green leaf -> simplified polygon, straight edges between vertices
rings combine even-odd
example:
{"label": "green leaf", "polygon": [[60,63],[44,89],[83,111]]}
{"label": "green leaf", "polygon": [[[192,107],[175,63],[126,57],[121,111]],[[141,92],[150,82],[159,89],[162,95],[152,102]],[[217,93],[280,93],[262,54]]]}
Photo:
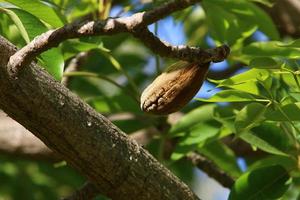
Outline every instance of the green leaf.
{"label": "green leaf", "polygon": [[186,135],[179,140],[178,144],[181,146],[197,144],[198,145],[206,142],[208,139],[213,137],[217,135],[219,131],[219,127],[213,126],[208,124],[200,123],[202,124],[198,124],[192,128],[190,129],[192,130],[187,131]]}
{"label": "green leaf", "polygon": [[6,0],[6,1],[11,3],[28,12],[40,19],[53,26],[54,27],[59,27],[63,26],[66,21],[63,16],[59,14],[57,10],[50,4],[45,2],[46,1],[34,0]]}
{"label": "green leaf", "polygon": [[252,146],[257,148],[261,150],[275,155],[287,156],[289,155],[285,153],[268,143],[268,141],[266,141],[260,138],[256,135],[250,133],[246,133],[240,136],[240,138],[241,138],[248,143],[250,143]]}
{"label": "green leaf", "polygon": [[290,92],[291,98],[296,99],[294,100],[300,102],[300,93],[291,93]]}
{"label": "green leaf", "polygon": [[126,112],[137,113],[141,113],[140,109],[135,101],[127,95],[122,94],[120,95],[116,95],[112,97],[101,96],[87,99],[87,103],[88,103],[96,110],[101,113],[115,113]]}
{"label": "green leaf", "polygon": [[283,167],[278,165],[264,167],[255,169],[244,174],[237,180],[229,195],[229,200],[244,200],[249,199],[266,200],[277,199],[281,197],[289,187],[289,182],[288,184],[289,177],[288,173]]}
{"label": "green leaf", "polygon": [[195,125],[199,123],[203,123],[204,122],[212,119],[213,117],[213,111],[216,106],[215,104],[206,104],[208,105],[204,105],[197,108],[184,115],[177,123],[172,126],[169,132],[170,135],[175,136],[176,134],[191,128]]}
{"label": "green leaf", "polygon": [[[215,4],[211,3],[208,1],[204,1],[202,2],[203,6],[204,10],[205,9],[207,14],[207,18],[208,24],[210,28],[211,35],[221,43],[226,41],[226,34],[228,26],[228,22],[227,18],[230,18],[230,14]],[[216,15],[212,12],[211,11],[213,10],[221,15]],[[223,18],[219,17],[222,16],[223,16]]]}
{"label": "green leaf", "polygon": [[243,83],[247,81],[254,81],[258,79],[259,78],[260,80],[263,79],[267,78],[269,75],[270,74],[268,70],[262,69],[251,69],[244,72],[231,77],[227,79],[217,81],[219,87],[223,86],[227,86],[228,87],[231,85],[237,85]]}
{"label": "green leaf", "polygon": [[[203,1],[202,4],[203,7],[206,12],[207,17],[206,19],[209,26],[209,30],[213,38],[219,43],[223,43],[225,42],[231,45],[240,43],[246,38],[253,34],[253,33],[257,28],[257,24],[247,23],[243,23],[243,21],[236,13],[232,12],[231,7],[232,6],[231,2],[227,2],[223,4],[219,2],[221,1],[215,2],[207,1]],[[214,14],[218,12],[218,15]]]}
{"label": "green leaf", "polygon": [[247,169],[252,170],[258,168],[269,166],[276,165],[280,164],[282,166],[286,169],[296,169],[297,167],[297,161],[294,159],[290,157],[277,155],[271,155],[264,158],[256,161]]}
{"label": "green leaf", "polygon": [[249,67],[253,68],[268,69],[279,69],[281,66],[281,64],[275,60],[269,57],[257,57],[259,58],[255,58],[250,61],[249,66]]}
{"label": "green leaf", "polygon": [[[42,64],[49,73],[57,80],[61,80],[62,76],[63,76],[64,64],[64,59],[62,54],[59,48],[53,48],[51,49],[50,49],[40,55]],[[54,58],[56,59],[53,59]]]}
{"label": "green leaf", "polygon": [[278,46],[283,47],[289,47],[300,48],[300,39],[296,39],[298,40],[295,40],[292,42],[288,44],[285,44],[283,43],[284,44],[278,43]]}
{"label": "green leaf", "polygon": [[240,176],[241,172],[237,164],[236,158],[232,150],[225,145],[219,141],[214,141],[209,143],[208,143],[204,146],[198,149],[199,152],[207,157],[223,170],[235,178]]}
{"label": "green leaf", "polygon": [[[183,137],[180,138],[172,154],[171,159],[173,160],[177,160],[181,158],[187,154],[188,153],[195,150],[200,147],[204,145],[205,143],[214,138],[218,135],[220,127],[213,124],[205,123],[198,123],[198,124],[189,129],[182,132]],[[178,133],[177,136],[179,135]]]}
{"label": "green leaf", "polygon": [[275,2],[273,2],[277,0],[249,0],[247,1],[257,2],[265,5],[269,7],[272,7],[273,6]]}
{"label": "green leaf", "polygon": [[[31,42],[28,34],[26,30],[24,25],[18,16],[12,11],[10,9],[0,8],[0,11],[6,14],[7,14],[17,27],[19,30],[21,34],[21,35],[26,42],[27,43]],[[31,28],[32,26],[31,22],[29,19],[28,22],[26,16],[24,21],[25,25],[30,25],[25,27],[27,28]]]}
{"label": "green leaf", "polygon": [[102,41],[100,40],[96,42],[89,42],[83,41],[76,39],[72,39],[74,40],[68,40],[63,42],[62,49],[64,55],[64,59],[66,60],[81,52],[84,52],[89,51],[95,49],[105,52],[109,52],[110,50],[105,48],[103,45]]}
{"label": "green leaf", "polygon": [[288,156],[286,152],[290,150],[292,148],[291,143],[286,136],[282,129],[271,123],[265,123],[267,122],[263,123],[260,127],[254,127],[250,132],[244,133],[240,136],[241,139],[255,147],[256,147],[266,152],[273,154],[285,156]]}
{"label": "green leaf", "polygon": [[[281,74],[279,74],[281,79],[283,80],[286,85],[287,83],[285,90],[290,92],[293,92],[295,94],[297,93],[298,89],[299,88],[297,83],[295,79],[298,79],[298,81],[300,80],[299,77],[299,75],[294,76],[294,74],[290,72],[284,72]],[[294,90],[289,90],[289,89],[293,89]],[[299,95],[299,92],[298,93]]]}
{"label": "green leaf", "polygon": [[248,131],[252,128],[259,125],[265,118],[264,119],[264,114],[267,108],[267,106],[265,106],[259,103],[251,103],[247,105],[246,105],[242,110],[237,113],[235,123],[235,127],[236,133],[237,135],[241,135],[244,132]]}
{"label": "green leaf", "polygon": [[268,57],[282,57],[292,59],[296,59],[300,58],[300,50],[299,48],[289,47],[281,47],[279,42],[275,41],[272,41],[268,42],[254,42],[247,46],[242,49],[242,53],[245,55],[251,56]]}
{"label": "green leaf", "polygon": [[209,102],[239,102],[256,101],[266,101],[268,100],[261,99],[257,99],[252,96],[252,95],[245,92],[234,90],[223,90],[225,91],[221,91],[214,95],[210,98],[209,99],[197,98],[196,99],[200,101]]}
{"label": "green leaf", "polygon": [[288,120],[295,121],[300,121],[300,102],[295,103],[289,104],[282,106],[281,107],[282,112],[278,109],[274,110],[268,109],[266,113],[265,112],[265,116],[268,120],[275,121],[290,121]]}
{"label": "green leaf", "polygon": [[248,93],[261,96],[261,89],[258,84],[258,79],[261,80],[265,80],[269,75],[270,74],[268,70],[262,69],[251,69],[247,71],[234,76],[224,80],[214,81],[212,82],[218,83],[217,87],[226,87],[242,91]]}
{"label": "green leaf", "polygon": [[[11,8],[7,9],[3,8],[0,10],[3,10],[14,22],[20,31],[24,39],[27,43],[34,39],[34,37],[43,33],[47,31],[48,30],[45,25],[41,22],[40,23],[39,19],[27,12],[16,8]],[[53,48],[45,52],[40,55],[42,64],[45,66],[46,70],[58,80],[60,80],[62,76],[63,72],[64,65],[64,61],[63,57],[59,48]]]}
{"label": "green leaf", "polygon": [[204,12],[202,12],[202,8],[200,7],[190,7],[191,13],[183,19],[179,19],[186,21],[183,24],[187,40],[187,45],[199,44],[200,45],[204,43],[205,41],[204,37],[206,36],[207,31],[207,27],[205,23],[206,18]]}
{"label": "green leaf", "polygon": [[[242,31],[242,33],[250,30],[249,27],[256,27],[263,32],[269,37],[276,40],[279,39],[279,34],[276,27],[273,22],[271,18],[267,15],[265,11],[264,11],[253,3],[245,0],[233,0],[235,1],[229,0],[224,1],[216,0],[203,0],[204,5],[209,3],[211,9],[206,12],[210,13],[209,18],[212,15],[219,16],[219,20],[214,23],[222,23],[222,18],[228,22],[223,26],[226,28],[232,30],[228,33],[233,35],[237,34],[238,36]],[[222,12],[219,10],[215,10],[216,5],[224,11]],[[246,27],[244,21],[247,21],[247,25]],[[218,12],[218,15],[214,14]],[[230,13],[225,15],[224,13]],[[205,5],[204,8],[205,10]]]}
{"label": "green leaf", "polygon": [[233,108],[229,106],[225,106],[227,107],[216,107],[214,110],[214,119],[215,119],[219,122],[223,124],[224,130],[226,130],[230,132],[230,133],[234,133],[235,132],[234,121],[234,120],[236,116],[235,112]]}

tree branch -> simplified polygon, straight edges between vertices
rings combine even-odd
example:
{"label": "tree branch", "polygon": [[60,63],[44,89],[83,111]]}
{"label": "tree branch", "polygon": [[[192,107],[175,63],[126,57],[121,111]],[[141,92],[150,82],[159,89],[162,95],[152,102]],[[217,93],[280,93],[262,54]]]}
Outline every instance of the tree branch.
{"label": "tree branch", "polygon": [[132,32],[135,37],[139,39],[150,49],[156,54],[161,55],[159,56],[165,57],[174,58],[191,62],[207,63],[212,61],[213,62],[219,62],[224,60],[229,55],[230,51],[229,47],[226,45],[222,45],[222,46],[210,49],[204,49],[196,47],[191,47],[183,45],[177,46],[173,46],[166,42],[162,41],[158,38],[151,32],[149,31],[147,27],[143,27]]}
{"label": "tree branch", "polygon": [[185,157],[189,160],[196,166],[201,170],[205,172],[207,175],[211,177],[217,181],[223,186],[229,188],[231,188],[233,185],[235,181],[235,180],[226,173],[217,167],[214,163],[197,153],[193,152],[191,153],[190,153]]}
{"label": "tree branch", "polygon": [[[173,0],[149,11],[137,13],[129,17],[118,18],[114,19],[110,18],[104,21],[75,22],[58,29],[49,31],[39,36],[16,53],[10,58],[8,66],[9,66],[9,72],[12,77],[15,77],[18,71],[22,66],[27,65],[35,58],[43,52],[51,48],[59,45],[63,40],[85,36],[110,35],[121,33],[130,33],[139,39],[154,52],[162,56],[194,62],[205,63],[212,61],[220,61],[225,59],[229,53],[229,48],[225,45],[219,48],[204,50],[200,48],[182,46],[174,47],[162,41],[161,41],[148,31],[147,26],[148,25],[172,13],[185,8],[200,1],[198,0]],[[153,48],[154,46],[152,42],[162,48]]]}
{"label": "tree branch", "polygon": [[[3,112],[0,109],[0,153],[6,154],[28,159],[41,160],[53,161],[57,161],[61,159],[59,155],[50,150],[44,143],[27,130],[20,124],[9,117]],[[160,135],[157,129],[153,127],[148,127],[150,128],[140,130],[133,133],[128,136],[134,140],[140,145],[147,145],[152,139],[156,135]],[[111,117],[107,117],[111,120]],[[116,116],[113,117],[116,118]]]}
{"label": "tree branch", "polygon": [[15,53],[16,48],[4,38],[0,36],[0,108],[10,116],[25,127],[46,144],[49,148],[58,153],[65,160],[94,183],[101,193],[113,199],[129,200],[137,197],[141,200],[151,199],[155,200],[162,199],[189,199],[193,200],[198,198],[190,189],[167,169],[154,159],[150,154],[127,136],[108,120],[85,103],[61,84],[56,81],[44,70],[35,64],[31,64],[23,69],[16,79],[9,78],[7,62],[10,56]]}

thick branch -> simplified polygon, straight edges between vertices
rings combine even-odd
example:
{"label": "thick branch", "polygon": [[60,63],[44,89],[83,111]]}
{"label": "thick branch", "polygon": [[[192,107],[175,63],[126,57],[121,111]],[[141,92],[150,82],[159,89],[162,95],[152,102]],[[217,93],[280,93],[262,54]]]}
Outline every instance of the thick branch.
{"label": "thick branch", "polygon": [[77,169],[96,185],[100,192],[113,199],[129,200],[137,197],[141,200],[152,199],[170,199],[174,200],[178,199],[199,199],[191,190],[168,170],[159,163],[145,150],[127,136],[103,116],[95,111],[78,97],[72,93],[62,85],[54,80],[47,72],[37,65],[32,64],[22,70],[17,79],[11,79],[7,71],[7,62],[10,56],[15,53],[16,48],[5,39],[0,36],[0,108],[4,110],[7,114],[20,123],[45,143],[52,150],[59,153],[69,164]]}
{"label": "thick branch", "polygon": [[[68,24],[61,28],[55,30],[51,30],[39,36],[12,56],[9,61],[9,72],[12,76],[16,76],[16,74],[22,66],[27,65],[41,53],[49,49],[58,45],[65,40],[84,36],[111,35],[121,33],[132,33],[149,47],[156,53],[162,56],[190,61],[196,61],[201,63],[205,62],[224,60],[229,53],[229,49],[226,45],[220,48],[204,50],[200,48],[189,48],[184,46],[180,47],[174,47],[161,41],[148,31],[146,26],[174,12],[199,2],[199,0],[175,0],[164,4],[150,11],[137,13],[129,17],[118,18],[114,19],[110,18],[104,21],[96,21]],[[162,48],[154,48],[152,42]]]}
{"label": "thick branch", "polygon": [[[9,117],[3,112],[0,109],[0,153],[6,154],[28,159],[40,160],[57,161],[61,159],[58,154],[53,153],[44,143],[27,130],[21,125]],[[153,127],[148,127],[150,128],[140,130],[133,133],[128,136],[134,140],[140,145],[147,145],[151,141],[154,136],[159,134],[157,130]]]}
{"label": "thick branch", "polygon": [[233,186],[234,182],[235,182],[233,178],[231,177],[226,173],[220,169],[213,163],[209,160],[199,154],[194,152],[187,155],[187,159],[189,160],[196,166],[203,171],[209,176],[216,180],[217,181],[222,185],[225,187],[230,188]]}

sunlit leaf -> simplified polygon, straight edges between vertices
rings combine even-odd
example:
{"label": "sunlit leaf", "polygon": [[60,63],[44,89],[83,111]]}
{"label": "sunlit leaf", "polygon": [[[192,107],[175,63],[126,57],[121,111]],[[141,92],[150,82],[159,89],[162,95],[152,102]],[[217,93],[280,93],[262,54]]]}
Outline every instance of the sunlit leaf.
{"label": "sunlit leaf", "polygon": [[255,42],[243,48],[242,53],[246,55],[252,56],[267,57],[283,57],[287,58],[294,59],[300,58],[300,50],[299,48],[289,47],[283,47],[279,46],[279,43],[275,41],[272,41],[268,42]]}
{"label": "sunlit leaf", "polygon": [[261,95],[261,91],[258,84],[257,80],[265,80],[269,75],[270,74],[268,70],[262,69],[251,69],[247,71],[234,76],[227,79],[215,81],[214,82],[218,84],[217,87],[226,87],[238,90],[256,95]]}
{"label": "sunlit leaf", "polygon": [[64,25],[65,20],[62,15],[60,15],[58,11],[50,4],[43,1],[37,0],[5,0],[30,13],[40,19],[53,26],[54,27],[60,27]]}
{"label": "sunlit leaf", "polygon": [[298,40],[294,40],[293,42],[286,44],[282,43],[278,43],[278,46],[283,47],[289,47],[300,48],[300,39],[296,39]]}
{"label": "sunlit leaf", "polygon": [[[16,8],[9,8],[7,9],[3,8],[0,10],[2,10],[10,16],[10,17],[14,22],[20,31],[25,41],[28,43],[32,40],[38,35],[42,34],[48,30],[46,27],[39,19],[27,12]],[[45,52],[40,55],[42,64],[45,66],[46,70],[58,80],[60,80],[62,76],[64,65],[64,61],[63,57],[59,48],[53,48]]]}
{"label": "sunlit leaf", "polygon": [[272,7],[274,4],[276,0],[247,0],[250,1],[260,3],[265,5],[269,7]]}
{"label": "sunlit leaf", "polygon": [[197,98],[197,100],[207,102],[243,102],[260,101],[266,101],[268,100],[261,99],[257,99],[253,96],[252,95],[245,92],[234,90],[223,90],[225,91],[221,91],[214,95],[210,98],[209,99]]}
{"label": "sunlit leaf", "polygon": [[229,86],[233,84],[239,84],[243,83],[247,81],[251,81],[259,79],[261,80],[267,78],[269,75],[269,71],[264,69],[251,69],[244,72],[233,76],[227,79],[222,80],[218,81],[220,87],[221,86]]}

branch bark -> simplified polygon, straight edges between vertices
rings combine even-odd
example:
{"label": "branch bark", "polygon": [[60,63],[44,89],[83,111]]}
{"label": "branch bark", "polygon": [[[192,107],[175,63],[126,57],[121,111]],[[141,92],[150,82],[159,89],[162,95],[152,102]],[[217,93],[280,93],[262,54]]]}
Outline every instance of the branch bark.
{"label": "branch bark", "polygon": [[[35,160],[56,161],[61,160],[60,156],[49,149],[44,143],[25,128],[17,122],[9,117],[3,112],[0,109],[0,153],[13,156],[22,158]],[[133,133],[129,135],[130,138],[136,141],[139,145],[143,146],[148,144],[152,139],[155,135],[159,135],[159,132],[153,127],[148,127],[150,128],[140,130]]]}
{"label": "branch bark", "polygon": [[16,47],[0,36],[0,108],[4,110],[7,114],[20,123],[44,142],[49,148],[58,153],[72,166],[88,177],[96,186],[101,193],[113,199],[134,199],[137,197],[142,200],[147,199],[199,199],[196,195],[183,183],[168,170],[155,160],[149,153],[128,137],[107,119],[103,116],[95,111],[62,85],[54,80],[48,73],[34,63],[24,68],[14,80],[9,75],[7,62],[12,54],[16,53]]}
{"label": "branch bark", "polygon": [[[213,61],[218,62],[224,60],[228,55],[230,51],[229,47],[225,45],[220,47],[206,50],[200,48],[183,46],[172,46],[162,41],[153,35],[147,28],[147,26],[164,17],[172,13],[185,8],[200,1],[198,0],[175,0],[165,3],[158,7],[146,12],[142,12],[131,15],[133,16],[118,18],[114,19],[110,18],[103,21],[75,22],[58,29],[49,31],[36,38],[30,43],[18,51],[15,55],[11,56],[8,64],[10,76],[16,77],[19,69],[28,64],[41,53],[53,47],[58,46],[63,41],[67,39],[76,38],[84,36],[107,35],[111,35],[121,33],[130,33],[138,38],[156,54],[166,57],[175,58],[192,62],[207,63]],[[153,48],[157,46],[160,48]]]}
{"label": "branch bark", "polygon": [[217,181],[223,186],[227,188],[231,188],[233,185],[235,181],[233,178],[223,171],[217,167],[214,163],[197,153],[193,152],[191,153],[190,153],[185,157],[189,160],[196,166],[201,170],[207,174],[209,176]]}

